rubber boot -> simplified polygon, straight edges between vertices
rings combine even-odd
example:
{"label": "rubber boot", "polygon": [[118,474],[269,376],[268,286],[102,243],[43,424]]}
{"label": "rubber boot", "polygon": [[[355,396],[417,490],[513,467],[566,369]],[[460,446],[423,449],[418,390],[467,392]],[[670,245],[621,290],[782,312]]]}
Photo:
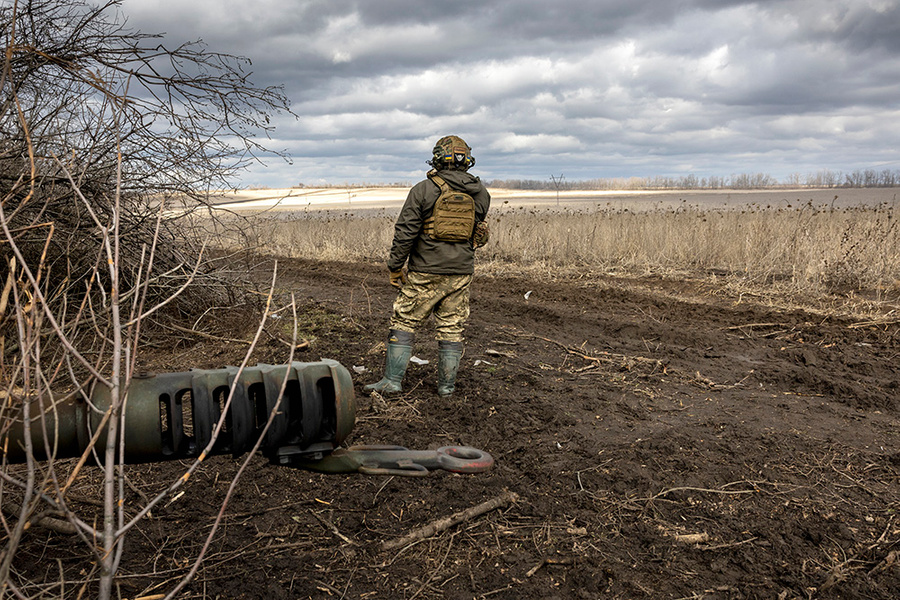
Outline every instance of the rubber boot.
{"label": "rubber boot", "polygon": [[463,349],[463,342],[442,341],[442,339],[439,343],[438,377],[437,392],[440,396],[448,396],[452,394],[455,388],[455,383]]}
{"label": "rubber boot", "polygon": [[396,330],[390,330],[386,353],[384,377],[376,383],[364,386],[365,391],[376,391],[382,393],[392,393],[402,391],[402,381],[412,354],[414,334],[408,332]]}

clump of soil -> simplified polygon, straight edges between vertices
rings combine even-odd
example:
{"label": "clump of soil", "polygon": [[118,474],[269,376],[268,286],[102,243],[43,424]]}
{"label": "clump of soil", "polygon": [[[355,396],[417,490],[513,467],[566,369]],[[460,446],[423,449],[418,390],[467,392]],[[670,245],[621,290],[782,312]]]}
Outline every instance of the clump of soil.
{"label": "clump of soil", "polygon": [[[863,598],[888,600],[900,597],[900,569],[898,385],[899,381],[897,323],[863,326],[835,317],[764,307],[706,293],[700,282],[596,277],[554,282],[518,277],[475,277],[466,347],[456,393],[448,399],[435,395],[437,346],[429,329],[418,334],[415,354],[430,364],[410,364],[401,396],[371,397],[361,387],[380,378],[393,293],[382,265],[279,261],[280,286],[296,295],[309,347],[295,358],[306,362],[327,358],[368,371],[355,375],[359,411],[352,444],[395,444],[421,450],[458,443],[488,451],[497,461],[490,472],[471,476],[437,471],[424,478],[320,474],[274,466],[256,457],[228,503],[225,520],[185,598],[440,598],[451,599],[654,598]],[[121,595],[130,598],[165,592],[188,571],[216,515],[240,460],[217,456],[186,484],[186,493],[157,510],[130,536],[122,564]],[[239,362],[244,346],[205,338],[193,344],[148,352],[144,360],[157,371],[214,368]],[[86,559],[71,556],[71,540],[62,534],[37,534],[17,560],[19,572],[52,580],[60,568]],[[383,551],[381,543],[509,492],[518,500],[405,547]],[[156,493],[183,470],[182,464],[128,466],[134,496]],[[287,360],[287,348],[273,335],[254,358],[271,363]]]}

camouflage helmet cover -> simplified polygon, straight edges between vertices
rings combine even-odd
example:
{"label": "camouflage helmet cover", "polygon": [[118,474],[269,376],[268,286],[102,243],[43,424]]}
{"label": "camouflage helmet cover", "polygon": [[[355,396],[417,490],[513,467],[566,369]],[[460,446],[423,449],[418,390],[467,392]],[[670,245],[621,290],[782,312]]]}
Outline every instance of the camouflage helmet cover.
{"label": "camouflage helmet cover", "polygon": [[435,145],[433,151],[433,159],[430,163],[434,166],[443,165],[456,165],[467,169],[475,164],[475,161],[471,154],[471,147],[461,138],[457,136],[451,135],[441,138]]}

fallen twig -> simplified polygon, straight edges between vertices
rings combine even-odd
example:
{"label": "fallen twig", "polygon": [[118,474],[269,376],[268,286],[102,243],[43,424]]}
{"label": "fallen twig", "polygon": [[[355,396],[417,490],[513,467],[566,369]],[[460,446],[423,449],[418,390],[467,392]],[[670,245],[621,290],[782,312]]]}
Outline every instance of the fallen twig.
{"label": "fallen twig", "polygon": [[[883,532],[875,542],[864,548],[859,550],[844,561],[834,566],[829,573],[826,579],[818,589],[819,593],[826,591],[846,580],[851,575],[851,565],[859,561],[863,553],[871,551],[879,547],[885,540],[893,520],[893,516],[891,516]],[[890,567],[896,560],[897,556],[896,552],[890,552],[878,565],[869,572],[869,575],[876,574],[881,570]]]}
{"label": "fallen twig", "polygon": [[573,565],[575,561],[573,557],[563,557],[559,558],[549,557],[544,559],[526,573],[526,577],[530,578],[541,568],[546,565]]}
{"label": "fallen twig", "polygon": [[772,327],[779,326],[779,323],[769,322],[762,323],[754,323],[732,326],[726,327],[722,329],[726,331],[737,330],[746,328],[761,327]]}
{"label": "fallen twig", "polygon": [[351,545],[358,545],[357,542],[341,533],[335,525],[329,520],[327,520],[312,510],[309,512],[324,526],[329,529],[338,537],[345,542]]}
{"label": "fallen twig", "polygon": [[[77,533],[77,528],[69,521],[51,516],[45,515],[34,515],[26,524],[26,529],[32,525],[46,529],[57,533],[70,535]],[[21,507],[17,505],[10,506],[12,507],[3,506],[2,509],[4,513],[17,517],[21,511]]]}
{"label": "fallen twig", "polygon": [[464,522],[491,511],[512,504],[518,500],[518,495],[513,492],[507,491],[499,496],[476,506],[432,522],[425,526],[414,530],[400,538],[383,542],[380,549],[384,551],[402,547],[419,540],[425,539],[446,530],[455,525]]}
{"label": "fallen twig", "polygon": [[848,329],[858,329],[868,327],[875,327],[879,326],[892,325],[900,323],[900,320],[896,319],[881,319],[879,320],[874,320],[859,322],[848,325]]}
{"label": "fallen twig", "polygon": [[71,523],[65,520],[48,516],[44,516],[36,519],[34,524],[45,529],[62,534],[73,535],[77,532],[77,528]]}
{"label": "fallen twig", "polygon": [[709,541],[710,537],[708,533],[702,532],[703,533],[685,534],[676,534],[672,536],[675,541],[687,544],[697,544]]}
{"label": "fallen twig", "polygon": [[[643,500],[654,500],[675,492],[687,491],[691,491],[703,493],[711,493],[727,495],[752,494],[760,491],[756,489],[748,490],[736,490],[714,489],[701,488],[697,487],[684,486],[665,489],[651,497],[640,499]],[[737,484],[741,482],[733,482]]]}
{"label": "fallen twig", "polygon": [[883,571],[900,562],[900,551],[890,551],[883,560],[878,563],[873,569],[869,571],[868,576],[870,577]]}
{"label": "fallen twig", "polygon": [[529,334],[515,334],[521,337],[527,337],[544,341],[555,345],[566,351],[567,353],[595,363],[604,362],[619,364],[631,362],[650,364],[661,367],[665,370],[666,366],[661,360],[652,358],[601,351],[595,354],[588,354],[582,351],[568,346],[562,343],[552,339],[540,336]]}
{"label": "fallen twig", "polygon": [[698,549],[707,551],[718,550],[727,548],[731,548],[745,544],[751,543],[759,538],[755,536],[750,538],[736,542],[720,544],[716,545],[698,546]]}

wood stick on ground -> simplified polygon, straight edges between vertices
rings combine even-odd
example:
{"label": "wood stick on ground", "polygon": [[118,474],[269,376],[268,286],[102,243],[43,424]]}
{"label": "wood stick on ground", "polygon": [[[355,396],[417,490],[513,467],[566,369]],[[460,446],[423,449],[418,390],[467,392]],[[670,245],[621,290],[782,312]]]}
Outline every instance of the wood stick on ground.
{"label": "wood stick on ground", "polygon": [[498,508],[504,507],[517,501],[519,497],[515,492],[506,491],[501,495],[476,506],[443,518],[434,521],[425,526],[412,531],[403,537],[385,542],[381,546],[382,551],[390,550],[403,547],[413,542],[425,539],[446,530],[455,525],[472,519]]}
{"label": "wood stick on ground", "polygon": [[673,538],[677,541],[681,543],[690,544],[697,544],[709,541],[710,537],[708,533],[702,532],[704,533],[687,534],[673,535]]}
{"label": "wood stick on ground", "polygon": [[610,362],[618,364],[623,361],[632,361],[640,363],[652,364],[665,367],[661,360],[640,356],[632,356],[623,354],[601,351],[594,355],[588,354],[578,349],[572,348],[562,343],[552,339],[540,336],[528,334],[524,334],[519,337],[527,337],[544,341],[555,345],[563,349],[568,353],[596,363],[603,362]]}
{"label": "wood stick on ground", "polygon": [[526,573],[526,577],[530,578],[545,565],[572,565],[575,563],[575,559],[571,557],[567,557],[557,558],[549,557],[543,559]]}
{"label": "wood stick on ground", "polygon": [[779,323],[771,322],[762,322],[760,323],[753,323],[731,326],[722,328],[723,330],[728,331],[738,330],[746,328],[761,327],[775,327],[780,325]]}
{"label": "wood stick on ground", "polygon": [[[59,533],[69,535],[74,534],[78,531],[75,526],[67,520],[46,515],[39,515],[35,517],[32,517],[30,523],[26,524],[26,528],[33,525]],[[13,503],[10,507],[3,506],[1,511],[12,516],[18,517],[21,511],[21,507],[17,504]]]}
{"label": "wood stick on ground", "polygon": [[330,521],[321,516],[311,509],[310,508],[310,513],[324,526],[329,529],[338,537],[345,542],[351,545],[359,545],[356,541],[342,534],[334,524]]}
{"label": "wood stick on ground", "polygon": [[71,523],[65,520],[48,516],[44,516],[35,520],[35,525],[61,534],[74,535],[77,531],[76,527]]}

